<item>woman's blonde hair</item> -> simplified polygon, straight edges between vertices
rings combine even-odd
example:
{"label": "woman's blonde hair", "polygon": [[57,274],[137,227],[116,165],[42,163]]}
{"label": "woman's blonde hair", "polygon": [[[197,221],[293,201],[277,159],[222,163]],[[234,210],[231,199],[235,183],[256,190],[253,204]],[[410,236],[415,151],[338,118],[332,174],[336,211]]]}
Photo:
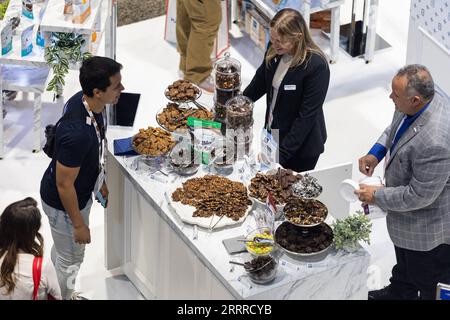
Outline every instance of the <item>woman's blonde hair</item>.
{"label": "woman's blonde hair", "polygon": [[[327,63],[327,57],[323,52],[314,42],[304,19],[302,15],[296,9],[285,8],[276,13],[270,23],[270,29],[276,33],[284,40],[291,41],[295,47],[292,61],[290,67],[295,67],[308,62],[313,52],[321,56]],[[267,65],[277,54],[274,48],[270,46],[265,59]]]}

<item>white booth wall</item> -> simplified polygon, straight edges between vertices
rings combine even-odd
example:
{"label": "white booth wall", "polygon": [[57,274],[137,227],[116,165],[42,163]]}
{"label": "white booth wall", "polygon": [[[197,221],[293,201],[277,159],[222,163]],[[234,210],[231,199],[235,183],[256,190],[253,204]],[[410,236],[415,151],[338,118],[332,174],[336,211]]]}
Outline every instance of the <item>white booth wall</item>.
{"label": "white booth wall", "polygon": [[450,4],[450,0],[411,0],[409,27],[407,50],[407,63],[419,63],[425,65],[430,71],[433,77],[435,84],[450,97]]}

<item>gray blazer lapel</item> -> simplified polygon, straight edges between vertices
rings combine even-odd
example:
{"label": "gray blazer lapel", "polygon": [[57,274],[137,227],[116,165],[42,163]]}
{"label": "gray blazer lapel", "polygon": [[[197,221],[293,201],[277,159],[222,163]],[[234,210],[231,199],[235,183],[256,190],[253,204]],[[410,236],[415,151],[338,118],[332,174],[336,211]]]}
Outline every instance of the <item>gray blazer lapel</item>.
{"label": "gray blazer lapel", "polygon": [[[386,166],[386,170],[387,169],[398,151],[416,135],[418,134],[421,129],[425,126],[429,119],[434,105],[430,105],[424,113],[418,117],[407,130],[400,139],[395,147],[394,151],[390,155],[389,161]],[[390,144],[389,148],[391,147],[394,137],[392,133],[391,133],[389,142]],[[397,125],[395,128],[399,127]]]}

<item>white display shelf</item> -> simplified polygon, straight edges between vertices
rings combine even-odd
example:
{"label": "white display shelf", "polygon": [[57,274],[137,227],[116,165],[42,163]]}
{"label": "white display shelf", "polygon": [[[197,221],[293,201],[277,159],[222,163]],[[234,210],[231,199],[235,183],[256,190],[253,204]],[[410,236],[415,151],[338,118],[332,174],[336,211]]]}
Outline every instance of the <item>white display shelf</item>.
{"label": "white display shelf", "polygon": [[[28,66],[43,67],[47,65],[47,64],[44,58],[44,48],[37,45],[35,39],[33,39],[33,51],[29,55],[22,57],[21,54],[21,36],[19,35],[13,37],[13,49],[7,54],[0,57],[0,64],[12,64],[17,65]],[[35,34],[33,32],[33,37]]]}
{"label": "white display shelf", "polygon": [[[343,4],[345,0],[334,0],[336,1],[331,1],[326,4],[322,6],[309,7],[305,2],[304,6],[304,10],[305,20],[306,18],[309,22],[309,17],[306,17],[306,12],[307,10],[310,14],[334,8]],[[271,20],[273,17],[276,13],[277,12],[274,6],[272,6],[268,5],[265,1],[259,0],[251,0],[251,3],[255,5],[258,9],[258,10]]]}
{"label": "white display shelf", "polygon": [[49,0],[46,10],[40,25],[41,27],[41,31],[50,32],[61,32],[70,33],[87,34],[91,34],[94,28],[97,15],[100,12],[102,0],[91,0],[91,14],[87,18],[82,24],[77,24],[72,22],[72,16],[70,15],[66,17],[63,13],[64,5],[64,1],[60,0]]}
{"label": "white display shelf", "polygon": [[2,89],[8,90],[29,92],[36,93],[42,93],[45,91],[47,78],[49,73],[49,68],[41,67],[36,67],[17,65],[2,65],[0,70],[2,85],[1,83]]}
{"label": "white display shelf", "polygon": [[0,29],[2,29],[8,18],[15,16],[20,15],[20,23],[16,30],[16,35],[13,36],[12,50],[8,54],[0,56],[0,64],[11,64],[35,67],[43,67],[47,65],[44,58],[44,49],[38,46],[37,46],[35,37],[37,29],[35,25],[33,32],[33,51],[28,55],[24,57],[21,56],[21,35],[22,31],[32,25],[38,24],[39,13],[44,4],[45,3],[36,3],[33,7],[33,11],[34,19],[32,20],[26,17],[21,14],[22,8],[22,4],[21,0],[10,0],[10,2],[4,18],[0,24]]}

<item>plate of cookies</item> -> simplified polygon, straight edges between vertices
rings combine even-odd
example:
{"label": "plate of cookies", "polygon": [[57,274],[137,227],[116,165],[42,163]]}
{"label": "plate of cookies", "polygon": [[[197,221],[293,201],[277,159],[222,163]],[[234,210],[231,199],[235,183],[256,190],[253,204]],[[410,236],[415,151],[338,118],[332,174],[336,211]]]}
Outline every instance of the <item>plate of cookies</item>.
{"label": "plate of cookies", "polygon": [[166,88],[164,93],[167,98],[171,101],[177,103],[183,103],[197,100],[201,95],[202,92],[200,88],[192,83],[186,80],[177,80],[170,85]]}

